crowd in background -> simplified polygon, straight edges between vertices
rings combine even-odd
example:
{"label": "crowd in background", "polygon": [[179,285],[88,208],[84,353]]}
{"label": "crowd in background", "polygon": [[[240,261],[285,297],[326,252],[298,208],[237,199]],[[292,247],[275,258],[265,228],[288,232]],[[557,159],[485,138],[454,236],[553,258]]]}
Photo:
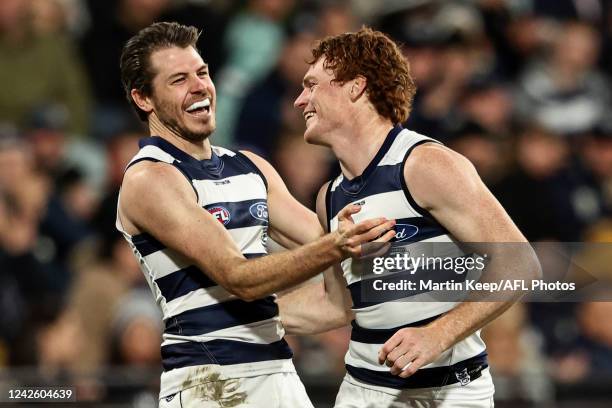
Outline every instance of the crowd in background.
{"label": "crowd in background", "polygon": [[[0,366],[12,371],[24,366],[37,367],[41,372],[85,378],[108,367],[127,366],[159,372],[160,315],[132,252],[114,227],[117,196],[124,167],[138,148],[137,142],[148,130],[130,109],[121,86],[118,62],[123,43],[140,29],[156,21],[176,21],[203,29],[199,46],[217,88],[217,128],[211,143],[254,151],[272,162],[296,198],[312,209],[318,187],[339,171],[328,151],[303,143],[304,119],[292,103],[298,96],[313,42],[322,37],[358,29],[363,23],[382,30],[401,44],[419,88],[406,127],[435,138],[471,159],[480,175],[530,241],[612,242],[612,0],[347,0],[343,1],[243,0],[1,0],[0,9],[0,285]],[[573,384],[612,384],[612,303],[518,304],[484,331],[499,398],[536,402],[549,400]],[[341,329],[317,336],[292,339],[297,366],[307,378],[340,378],[350,330]],[[79,385],[85,398],[103,399],[103,385],[83,380]]]}

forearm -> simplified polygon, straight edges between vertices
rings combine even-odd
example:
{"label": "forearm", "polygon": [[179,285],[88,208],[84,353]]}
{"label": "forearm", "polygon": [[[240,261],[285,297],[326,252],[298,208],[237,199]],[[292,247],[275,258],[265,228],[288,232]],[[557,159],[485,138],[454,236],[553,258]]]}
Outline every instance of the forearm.
{"label": "forearm", "polygon": [[[492,293],[475,291],[469,295],[469,300],[462,303],[429,325],[441,335],[437,337],[443,342],[442,349],[446,350],[472,333],[480,329],[503,313],[524,295],[523,291],[513,290]],[[491,262],[484,270],[479,282],[491,282],[498,283],[510,279],[528,281],[537,277],[540,272],[540,265],[531,247],[527,243],[515,244],[491,243],[480,247],[491,257]]]}
{"label": "forearm", "polygon": [[249,260],[243,259],[233,263],[229,270],[224,273],[225,282],[218,282],[243,299],[254,300],[299,284],[321,272],[332,265],[339,262],[343,256],[332,234],[328,234],[316,241],[293,250],[280,252],[267,256]]}
{"label": "forearm", "polygon": [[514,302],[512,301],[504,302],[464,302],[428,325],[432,329],[441,334],[440,336],[435,336],[441,341],[440,350],[446,350],[476,331],[480,329],[506,311]]}

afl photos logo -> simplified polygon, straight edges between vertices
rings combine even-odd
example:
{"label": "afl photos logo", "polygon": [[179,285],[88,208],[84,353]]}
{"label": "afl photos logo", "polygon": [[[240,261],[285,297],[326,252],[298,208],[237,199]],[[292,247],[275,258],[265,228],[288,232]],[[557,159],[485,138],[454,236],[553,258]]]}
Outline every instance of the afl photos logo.
{"label": "afl photos logo", "polygon": [[215,206],[208,209],[209,213],[213,215],[216,219],[224,225],[227,225],[230,221],[231,217],[229,211],[225,208],[221,206]]}

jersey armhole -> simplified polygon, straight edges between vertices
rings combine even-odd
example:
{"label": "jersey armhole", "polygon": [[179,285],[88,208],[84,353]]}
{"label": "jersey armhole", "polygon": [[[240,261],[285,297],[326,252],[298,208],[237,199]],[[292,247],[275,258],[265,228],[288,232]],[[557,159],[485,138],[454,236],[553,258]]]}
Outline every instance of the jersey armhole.
{"label": "jersey armhole", "polygon": [[268,182],[266,178],[263,173],[251,159],[243,153],[239,151],[235,151],[236,156],[246,163],[243,163],[251,170],[255,171],[261,178],[265,186],[266,190],[267,193],[268,191]]}
{"label": "jersey armhole", "polygon": [[404,175],[404,171],[407,159],[413,150],[415,148],[426,143],[433,143],[442,144],[434,139],[426,139],[420,141],[416,143],[407,150],[405,154],[400,168],[400,172],[399,176],[402,189],[406,198],[411,206],[420,214],[425,217],[435,221],[435,219],[428,211],[417,204],[409,190]]}

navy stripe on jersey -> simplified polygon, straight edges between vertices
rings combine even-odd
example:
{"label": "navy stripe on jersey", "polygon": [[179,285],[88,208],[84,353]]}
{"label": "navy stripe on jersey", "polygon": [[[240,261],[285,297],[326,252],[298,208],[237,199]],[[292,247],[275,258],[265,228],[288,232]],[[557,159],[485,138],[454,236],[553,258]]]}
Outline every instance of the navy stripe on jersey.
{"label": "navy stripe on jersey", "polygon": [[373,176],[361,184],[359,189],[345,189],[343,181],[331,194],[329,219],[333,219],[346,205],[357,200],[359,198],[387,192],[399,190],[399,176],[401,168],[401,164],[399,163],[396,165],[377,166],[372,172]]}
{"label": "navy stripe on jersey", "polygon": [[188,179],[193,180],[214,180],[252,173],[261,175],[261,172],[254,166],[250,160],[247,162],[244,155],[224,156],[222,160],[213,150],[210,159],[202,160],[198,160],[184,152],[162,138],[154,136],[140,140],[140,146],[143,147],[149,145],[157,146],[180,162],[180,165],[175,166],[185,174]]}
{"label": "navy stripe on jersey", "polygon": [[162,294],[167,302],[171,301],[192,291],[202,288],[207,288],[218,285],[198,268],[194,265],[192,265],[155,280]]}
{"label": "navy stripe on jersey", "polygon": [[252,363],[262,361],[284,359],[289,359],[293,356],[291,350],[285,340],[282,340],[268,344],[258,344],[227,340],[214,340],[206,342],[188,342],[169,345],[161,347],[162,363],[165,371],[169,371],[173,369],[189,366],[212,364],[226,365],[237,364]]}
{"label": "navy stripe on jersey", "polygon": [[456,383],[462,378],[472,381],[480,377],[483,370],[488,367],[487,356],[487,352],[483,353],[450,366],[419,369],[416,373],[407,378],[402,378],[387,371],[378,371],[346,365],[347,372],[352,376],[360,380],[370,384],[398,389],[406,389],[440,387]]}
{"label": "navy stripe on jersey", "polygon": [[203,307],[192,309],[179,314],[167,320],[166,323],[165,333],[178,335],[189,336],[201,335],[223,329],[270,319],[278,315],[278,307],[274,300],[275,296],[268,296],[268,297],[250,302],[247,302],[240,299],[232,300]]}
{"label": "navy stripe on jersey", "polygon": [[417,242],[447,234],[448,234],[448,231],[438,223],[427,218],[419,217],[410,217],[397,219],[395,227],[396,235],[390,242],[397,242],[408,243]]}
{"label": "navy stripe on jersey", "polygon": [[[345,178],[341,181],[340,186],[342,190],[350,194],[371,195],[373,194],[364,190],[364,184],[369,179],[373,178],[372,175],[379,170],[378,164],[390,149],[397,136],[403,129],[401,126],[395,126],[389,133],[383,143],[376,155],[368,165],[361,175],[349,180]],[[381,173],[376,173],[376,177],[380,179],[376,182],[380,181]],[[388,166],[390,171],[395,171],[391,169],[396,166]],[[336,215],[330,216],[329,214],[327,215],[331,218]],[[370,186],[370,188],[374,188],[376,186]]]}
{"label": "navy stripe on jersey", "polygon": [[[428,275],[436,282],[453,282],[458,283],[463,282],[466,278],[468,274],[457,274],[453,269],[441,269],[433,267],[429,269],[420,268],[415,271],[411,270],[399,272],[388,273],[364,278],[347,286],[351,294],[353,302],[353,309],[359,309],[378,304],[411,297],[432,291],[421,288],[420,283],[423,279],[423,275]],[[376,290],[374,282],[379,281],[386,283],[392,283],[397,285],[405,281],[410,281],[415,282],[416,290]],[[440,295],[440,301],[443,301],[444,295]]]}
{"label": "navy stripe on jersey", "polygon": [[151,254],[157,251],[165,249],[165,245],[160,242],[151,235],[147,233],[143,233],[136,235],[132,236],[132,242],[138,251],[143,257]]}
{"label": "navy stripe on jersey", "polygon": [[352,329],[351,336],[351,340],[362,343],[373,344],[383,344],[393,336],[398,330],[409,327],[416,327],[423,326],[432,322],[441,316],[437,315],[430,318],[410,323],[402,326],[385,329],[369,329],[359,326],[354,319],[351,323]]}
{"label": "navy stripe on jersey", "polygon": [[236,202],[220,202],[206,205],[204,208],[210,212],[213,208],[220,207],[227,211],[229,215],[229,219],[224,222],[225,229],[232,229],[250,227],[268,224],[267,215],[265,216],[258,217],[256,206],[260,204],[265,204],[267,209],[267,203],[265,199],[261,198],[262,199],[247,200]]}

